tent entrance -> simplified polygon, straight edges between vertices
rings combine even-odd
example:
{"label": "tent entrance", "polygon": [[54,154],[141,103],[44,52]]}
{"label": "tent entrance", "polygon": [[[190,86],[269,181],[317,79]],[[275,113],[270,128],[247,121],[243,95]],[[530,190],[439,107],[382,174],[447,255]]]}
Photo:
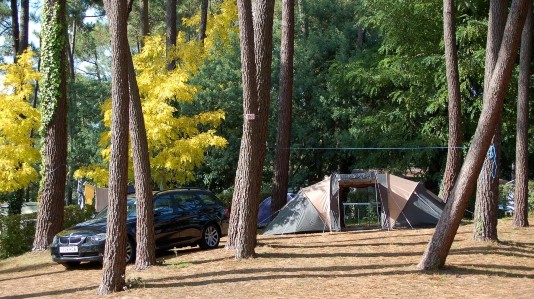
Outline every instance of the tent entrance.
{"label": "tent entrance", "polygon": [[341,229],[373,229],[381,227],[380,217],[382,208],[380,195],[376,186],[370,186],[366,187],[342,187],[340,191],[341,211]]}
{"label": "tent entrance", "polygon": [[350,228],[353,229],[377,228],[381,226],[380,219],[381,207],[382,209],[380,194],[378,188],[379,185],[375,173],[364,172],[366,173],[344,174],[332,175],[332,195],[338,201],[339,213],[340,229]]}

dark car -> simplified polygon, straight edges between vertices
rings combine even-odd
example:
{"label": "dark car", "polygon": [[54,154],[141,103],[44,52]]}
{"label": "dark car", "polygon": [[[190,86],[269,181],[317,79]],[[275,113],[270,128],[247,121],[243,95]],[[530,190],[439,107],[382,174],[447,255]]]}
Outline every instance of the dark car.
{"label": "dark car", "polygon": [[[199,189],[178,189],[174,190],[161,191],[154,193],[154,215],[155,241],[157,249],[169,249],[174,247],[193,246],[199,246],[203,249],[210,249],[218,247],[221,236],[226,235],[228,228],[228,211],[212,192]],[[91,220],[78,224],[59,233],[55,236],[50,247],[53,261],[69,267],[77,265],[81,262],[88,261],[102,261],[103,257],[106,237],[107,209],[106,207]],[[127,250],[126,259],[128,263],[135,260],[136,212],[136,199],[132,197],[127,200]]]}

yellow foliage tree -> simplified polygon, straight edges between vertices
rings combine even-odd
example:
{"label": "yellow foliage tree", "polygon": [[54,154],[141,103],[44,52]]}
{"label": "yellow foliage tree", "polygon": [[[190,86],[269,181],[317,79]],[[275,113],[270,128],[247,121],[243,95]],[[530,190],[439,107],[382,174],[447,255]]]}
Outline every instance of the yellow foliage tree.
{"label": "yellow foliage tree", "polygon": [[35,141],[30,132],[39,130],[40,118],[39,111],[30,105],[29,100],[34,90],[34,82],[39,79],[39,75],[33,67],[34,63],[33,59],[34,55],[32,51],[26,51],[18,57],[17,63],[0,66],[0,70],[2,73],[0,87],[0,183],[0,193],[9,193],[26,187],[33,181],[38,180],[38,172],[34,167],[40,160],[39,150],[34,145]]}
{"label": "yellow foliage tree", "polygon": [[[154,181],[164,187],[177,184],[181,184],[194,179],[194,170],[204,162],[206,151],[211,147],[223,147],[227,145],[227,140],[216,134],[216,129],[225,117],[223,110],[209,111],[191,116],[182,115],[178,103],[191,103],[199,87],[189,84],[190,78],[196,74],[205,61],[225,48],[231,37],[236,35],[237,8],[234,1],[226,0],[219,5],[218,14],[210,14],[208,21],[207,36],[203,44],[195,40],[187,40],[183,31],[178,34],[176,47],[170,51],[170,59],[176,60],[176,69],[166,70],[167,61],[164,36],[150,36],[145,39],[142,52],[134,57],[134,60],[147,133],[152,176]],[[88,177],[100,186],[106,185],[108,181],[108,170],[101,165],[91,165],[75,171],[75,177]],[[110,145],[110,133],[106,132],[102,137],[99,144],[103,149],[101,153],[104,161],[109,161]],[[109,100],[102,107],[105,125],[109,128],[111,119],[111,105]],[[183,21],[186,26],[198,27],[199,15]],[[130,178],[134,177],[130,166]]]}

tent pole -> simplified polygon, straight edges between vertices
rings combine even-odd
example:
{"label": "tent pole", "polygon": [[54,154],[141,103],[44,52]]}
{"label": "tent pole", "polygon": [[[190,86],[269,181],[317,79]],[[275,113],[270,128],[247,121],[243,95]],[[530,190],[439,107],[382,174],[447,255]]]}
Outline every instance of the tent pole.
{"label": "tent pole", "polygon": [[[382,206],[382,214],[384,214],[385,215],[384,220],[385,224],[387,224],[387,228],[389,232],[391,229],[389,223],[389,218],[384,209],[384,200],[380,191],[380,187],[377,179],[375,182],[376,187],[374,187],[378,189],[378,193],[379,193]],[[381,224],[382,228],[384,226],[381,220]]]}

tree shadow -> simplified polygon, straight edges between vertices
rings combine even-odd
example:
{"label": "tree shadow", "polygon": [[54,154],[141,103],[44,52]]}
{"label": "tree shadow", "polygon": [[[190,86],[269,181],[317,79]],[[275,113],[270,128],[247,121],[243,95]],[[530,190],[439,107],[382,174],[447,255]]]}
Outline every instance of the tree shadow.
{"label": "tree shadow", "polygon": [[[504,269],[529,272],[534,273],[534,268],[530,267],[519,266],[503,265],[498,265],[478,264],[471,267],[458,266],[454,265],[446,266],[438,272],[439,274],[462,275],[473,275],[492,276],[496,276],[510,278],[525,278],[532,279],[534,278],[534,274],[528,274],[512,273],[505,271],[501,271]],[[420,273],[427,274],[434,274],[437,272],[429,271],[424,271]]]}
{"label": "tree shadow", "polygon": [[489,247],[485,247],[481,246],[479,247],[475,247],[456,249],[451,249],[448,255],[462,255],[467,254],[472,255],[481,254],[486,255],[493,254],[505,256],[516,257],[534,258],[534,253],[532,250],[528,250],[520,248],[507,248]]}
{"label": "tree shadow", "polygon": [[19,295],[0,296],[0,299],[8,299],[6,298],[13,299],[23,299],[28,298],[43,297],[48,296],[46,297],[57,296],[62,296],[66,297],[68,296],[72,296],[73,293],[81,291],[95,290],[95,297],[97,297],[96,294],[96,290],[98,287],[98,285],[93,285],[95,286],[91,286],[76,288],[74,288],[58,290],[49,291],[37,293],[31,293]]}
{"label": "tree shadow", "polygon": [[421,256],[422,252],[397,252],[375,252],[371,253],[351,252],[322,253],[279,253],[275,252],[258,254],[257,257],[261,258],[280,259],[297,259],[301,258],[305,259],[310,258],[347,257],[365,257],[369,258],[386,257],[414,256]]}
{"label": "tree shadow", "polygon": [[48,272],[36,274],[23,276],[13,277],[2,279],[0,279],[0,282],[13,280],[29,278],[35,278],[35,277],[51,275],[61,273],[65,271],[55,271],[53,272]]}
{"label": "tree shadow", "polygon": [[333,247],[337,248],[352,247],[359,247],[368,246],[373,247],[393,245],[400,246],[406,246],[425,245],[429,243],[426,240],[421,242],[402,242],[380,243],[359,243],[341,244],[337,244],[333,245],[330,243],[324,243],[324,245],[296,245],[274,244],[264,244],[267,246],[274,248],[289,248],[287,249],[294,248],[296,249],[301,248],[324,248]]}
{"label": "tree shadow", "polygon": [[[256,277],[251,277],[252,274],[265,273],[280,273],[280,274],[261,276],[259,277],[263,279],[296,278],[302,277],[302,272],[315,272],[317,277],[323,277],[331,275],[330,273],[335,271],[339,272],[344,270],[344,272],[362,270],[372,270],[396,268],[400,268],[413,266],[413,264],[407,263],[400,264],[381,265],[375,264],[369,265],[347,266],[321,267],[283,268],[249,268],[234,270],[220,271],[203,273],[188,275],[184,275],[177,277],[180,280],[197,279],[202,278],[221,277],[219,282],[215,280],[210,280],[210,282],[216,283],[221,283],[237,281],[246,281],[254,279]],[[146,288],[152,287],[150,283],[162,282],[169,279],[168,277],[155,279],[147,280]],[[234,276],[237,275],[242,275],[247,276],[244,278],[224,278],[224,276]],[[194,282],[194,284],[181,283],[177,283],[177,285],[202,285],[206,283],[200,283]],[[394,271],[395,273],[404,272],[408,273],[419,272],[415,270],[401,271]],[[336,278],[344,275],[342,274],[336,274]],[[315,276],[306,274],[305,277],[313,277]]]}
{"label": "tree shadow", "polygon": [[25,266],[13,268],[4,269],[0,270],[0,274],[17,272],[21,272],[37,270],[43,268],[53,265],[55,264],[51,262],[45,262],[43,263],[37,264],[33,264]]}

